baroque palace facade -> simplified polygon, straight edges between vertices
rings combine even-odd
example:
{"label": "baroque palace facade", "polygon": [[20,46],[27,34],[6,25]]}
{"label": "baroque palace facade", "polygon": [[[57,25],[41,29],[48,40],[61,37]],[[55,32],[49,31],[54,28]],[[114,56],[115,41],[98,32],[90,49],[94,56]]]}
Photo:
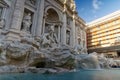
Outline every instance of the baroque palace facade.
{"label": "baroque palace facade", "polygon": [[107,56],[105,57],[116,57],[118,56],[119,58],[120,54],[120,10],[118,11],[117,11],[108,15],[93,21],[87,24],[88,28],[87,29],[87,41],[88,51],[90,52],[94,52],[103,53]]}
{"label": "baroque palace facade", "polygon": [[86,26],[84,21],[77,15],[75,1],[73,0],[0,0],[0,29],[1,39],[2,39],[6,41],[20,41],[27,36],[28,40],[32,38],[39,37],[43,35],[45,36],[47,41],[47,33],[48,33],[53,30],[54,34],[51,39],[54,43],[58,43],[66,45],[73,47],[77,44],[81,45],[81,46],[84,50],[88,50],[86,48],[86,35],[85,28]]}

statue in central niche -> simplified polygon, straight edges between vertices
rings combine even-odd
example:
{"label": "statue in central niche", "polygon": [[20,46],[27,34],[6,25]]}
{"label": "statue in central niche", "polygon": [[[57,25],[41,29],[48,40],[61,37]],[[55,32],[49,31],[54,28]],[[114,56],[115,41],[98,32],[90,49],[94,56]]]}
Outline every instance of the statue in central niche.
{"label": "statue in central niche", "polygon": [[23,29],[22,30],[28,33],[30,33],[30,27],[32,23],[31,20],[31,13],[28,13],[27,15],[23,17]]}
{"label": "statue in central niche", "polygon": [[54,25],[51,25],[49,29],[49,33],[51,41],[53,42],[51,43],[56,43],[57,45],[58,42],[56,34],[54,29]]}
{"label": "statue in central niche", "polygon": [[48,47],[54,48],[52,47],[57,47],[58,45],[58,40],[56,34],[54,30],[54,25],[50,25],[52,26],[49,26],[48,31],[48,33],[43,34],[42,39],[42,44],[41,42],[42,46],[44,46],[46,49],[46,45]]}

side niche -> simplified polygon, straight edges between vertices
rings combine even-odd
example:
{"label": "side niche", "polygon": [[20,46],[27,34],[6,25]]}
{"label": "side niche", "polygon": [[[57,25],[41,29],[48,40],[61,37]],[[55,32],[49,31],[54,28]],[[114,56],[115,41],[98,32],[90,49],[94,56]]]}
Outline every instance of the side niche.
{"label": "side niche", "polygon": [[2,18],[3,11],[3,7],[0,6],[0,28],[3,28],[5,24],[5,20],[3,19]]}
{"label": "side niche", "polygon": [[22,25],[21,30],[28,33],[31,33],[32,24],[33,20],[33,17],[34,13],[27,9],[25,9],[23,18],[22,23]]}
{"label": "side niche", "polygon": [[3,9],[0,5],[0,18],[1,18],[3,10]]}
{"label": "side niche", "polygon": [[0,29],[4,28],[5,26],[5,19],[1,18],[0,19]]}
{"label": "side niche", "polygon": [[66,41],[67,45],[70,45],[70,31],[68,29],[66,32]]}

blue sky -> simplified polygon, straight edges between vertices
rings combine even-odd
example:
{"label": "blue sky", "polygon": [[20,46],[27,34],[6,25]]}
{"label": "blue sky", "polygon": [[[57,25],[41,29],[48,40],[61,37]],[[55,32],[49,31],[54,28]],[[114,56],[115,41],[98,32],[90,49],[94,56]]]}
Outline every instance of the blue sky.
{"label": "blue sky", "polygon": [[111,13],[116,11],[119,10],[120,10],[120,0],[74,0],[76,1],[77,9],[78,13],[81,18],[83,18],[83,20],[86,20],[84,21],[89,22],[104,16]]}

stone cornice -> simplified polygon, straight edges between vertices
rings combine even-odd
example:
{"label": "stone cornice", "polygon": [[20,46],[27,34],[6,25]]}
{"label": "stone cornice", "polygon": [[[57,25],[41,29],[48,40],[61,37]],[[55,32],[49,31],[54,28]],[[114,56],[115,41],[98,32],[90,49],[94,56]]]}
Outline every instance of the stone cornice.
{"label": "stone cornice", "polygon": [[8,5],[4,0],[0,0],[0,6],[4,7],[8,7]]}

